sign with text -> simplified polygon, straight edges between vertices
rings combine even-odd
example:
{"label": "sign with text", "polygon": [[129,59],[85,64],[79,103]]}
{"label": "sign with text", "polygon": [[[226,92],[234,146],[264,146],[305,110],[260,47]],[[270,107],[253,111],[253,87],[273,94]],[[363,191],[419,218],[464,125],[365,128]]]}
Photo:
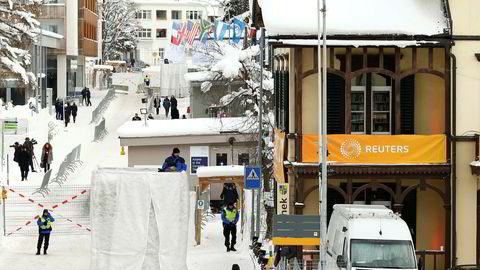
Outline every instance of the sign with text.
{"label": "sign with text", "polygon": [[[340,135],[328,135],[328,161],[347,163],[372,164],[404,164],[437,163],[446,163],[446,148],[447,140],[445,135],[359,135],[344,134]],[[319,154],[320,144],[318,135],[303,135],[302,152],[302,161],[316,163],[319,159]]]}
{"label": "sign with text", "polygon": [[277,183],[277,215],[288,215],[289,213],[289,188],[288,183]]}
{"label": "sign with text", "polygon": [[244,181],[244,185],[245,189],[258,189],[261,187],[260,178],[261,180],[260,174],[261,172],[260,167],[245,167]]}
{"label": "sign with text", "polygon": [[198,168],[201,167],[205,166],[209,166],[209,160],[208,162],[209,152],[209,147],[207,146],[191,146],[190,149],[190,172],[192,175],[196,174]]}

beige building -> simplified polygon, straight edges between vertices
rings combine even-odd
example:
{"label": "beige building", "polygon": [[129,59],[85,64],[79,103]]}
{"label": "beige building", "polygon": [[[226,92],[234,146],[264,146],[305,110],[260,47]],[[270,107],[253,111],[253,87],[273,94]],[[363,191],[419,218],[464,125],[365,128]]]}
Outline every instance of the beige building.
{"label": "beige building", "polygon": [[[127,147],[129,167],[150,165],[161,167],[167,157],[171,155],[174,147],[179,148],[180,154],[185,160],[187,167],[192,190],[199,184],[196,174],[196,168],[204,166],[245,165],[254,164],[256,146],[255,137],[250,127],[245,124],[247,120],[243,118],[198,118],[196,119],[160,120],[149,120],[145,128],[143,121],[135,121],[127,122],[118,129],[121,146]],[[215,190],[213,199],[220,195],[222,185],[211,188]]]}
{"label": "beige building", "polygon": [[[335,203],[384,204],[400,214],[410,227],[418,256],[425,256],[425,266],[429,269],[447,269],[453,265],[476,264],[479,259],[478,178],[470,167],[471,162],[478,159],[478,137],[480,122],[473,116],[479,114],[480,86],[480,18],[471,12],[480,9],[480,2],[455,0],[390,1],[373,8],[364,1],[343,0],[329,2],[327,20],[327,113],[327,129],[329,144],[328,214]],[[265,26],[273,55],[272,68],[275,78],[277,128],[286,134],[285,177],[290,189],[290,214],[318,214],[318,164],[319,104],[317,46],[317,20],[315,12],[294,12],[296,3],[280,5],[276,1],[264,0],[258,6],[254,0],[254,25]],[[308,1],[302,7],[303,11],[316,9],[316,1]]]}

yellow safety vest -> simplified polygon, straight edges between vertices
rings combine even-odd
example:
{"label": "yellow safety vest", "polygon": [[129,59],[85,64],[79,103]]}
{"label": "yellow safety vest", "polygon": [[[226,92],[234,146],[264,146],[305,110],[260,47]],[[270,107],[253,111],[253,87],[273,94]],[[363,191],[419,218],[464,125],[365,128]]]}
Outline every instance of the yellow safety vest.
{"label": "yellow safety vest", "polygon": [[235,221],[236,217],[236,213],[237,213],[236,209],[233,209],[231,212],[227,207],[225,210],[225,215],[226,219],[232,222]]}
{"label": "yellow safety vest", "polygon": [[[44,230],[47,229],[51,228],[51,222],[52,221],[48,220],[47,225],[40,225],[40,228]],[[45,220],[42,216],[40,219],[41,222],[45,222]]]}

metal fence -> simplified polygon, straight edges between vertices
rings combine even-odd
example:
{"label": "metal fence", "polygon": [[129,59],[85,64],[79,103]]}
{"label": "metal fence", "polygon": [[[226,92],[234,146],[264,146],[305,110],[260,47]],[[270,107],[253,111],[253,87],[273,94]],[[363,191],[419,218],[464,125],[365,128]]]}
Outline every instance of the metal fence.
{"label": "metal fence", "polygon": [[93,123],[97,123],[102,118],[103,114],[106,110],[108,107],[110,103],[115,97],[115,89],[110,89],[103,99],[102,99],[98,105],[92,112],[92,117],[91,124]]}
{"label": "metal fence", "polygon": [[8,196],[5,200],[4,217],[5,221],[5,225],[3,233],[6,236],[13,236],[38,235],[37,216],[42,214],[43,209],[48,209],[56,221],[52,224],[54,234],[90,234],[90,186],[64,186],[54,186],[50,195],[45,197],[38,193],[32,194],[37,189],[32,186],[11,186],[7,188]]}
{"label": "metal fence", "polygon": [[50,121],[48,124],[48,140],[49,142],[53,140],[54,137],[58,134],[59,130],[59,125],[54,121]]}
{"label": "metal fence", "polygon": [[97,125],[95,126],[94,135],[94,140],[95,142],[103,140],[103,139],[108,133],[106,129],[105,122],[105,118],[102,117],[102,121]]}
{"label": "metal fence", "polygon": [[[70,175],[75,172],[76,169],[84,163],[80,160],[81,152],[81,145],[79,145],[73,149],[64,159],[60,166],[58,171],[56,175],[53,179],[50,180],[49,184],[54,183],[58,184],[60,186],[64,184],[67,180]],[[48,194],[48,190],[44,190],[47,191]]]}

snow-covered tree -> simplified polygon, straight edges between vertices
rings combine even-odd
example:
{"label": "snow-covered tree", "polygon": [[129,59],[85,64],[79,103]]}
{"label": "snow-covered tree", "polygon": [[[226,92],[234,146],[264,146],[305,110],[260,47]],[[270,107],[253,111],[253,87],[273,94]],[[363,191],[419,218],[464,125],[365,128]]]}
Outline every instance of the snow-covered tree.
{"label": "snow-covered tree", "polygon": [[102,46],[103,55],[102,56],[103,60],[119,60],[123,54],[135,49],[138,40],[136,35],[140,27],[135,18],[136,9],[135,8],[135,4],[130,0],[104,0],[100,7],[103,19],[102,36],[103,39]]}
{"label": "snow-covered tree", "polygon": [[9,74],[20,79],[25,84],[35,84],[35,77],[33,73],[26,71],[31,62],[31,57],[29,50],[33,43],[38,32],[39,23],[35,18],[35,14],[39,14],[40,4],[40,0],[0,0],[0,78],[6,78],[2,74]]}
{"label": "snow-covered tree", "polygon": [[224,11],[224,17],[227,21],[228,20],[234,17],[242,14],[249,10],[249,1],[247,0],[224,0],[222,4]]}

